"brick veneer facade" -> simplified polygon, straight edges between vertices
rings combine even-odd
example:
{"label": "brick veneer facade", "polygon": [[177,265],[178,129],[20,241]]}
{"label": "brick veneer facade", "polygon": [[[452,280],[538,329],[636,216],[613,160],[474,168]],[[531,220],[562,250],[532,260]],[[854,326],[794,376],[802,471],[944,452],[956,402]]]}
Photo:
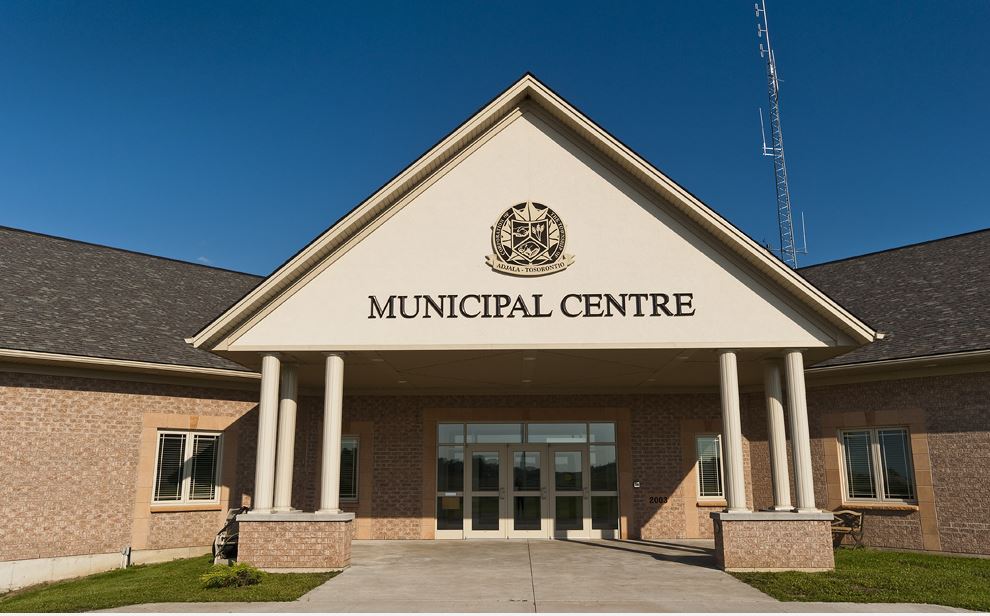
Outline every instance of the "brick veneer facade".
{"label": "brick veneer facade", "polygon": [[[960,553],[990,554],[990,544],[986,540],[990,527],[990,493],[985,489],[990,477],[990,372],[971,373],[836,385],[817,386],[811,380],[807,392],[817,506],[829,507],[829,490],[840,488],[831,484],[825,472],[826,447],[835,447],[832,417],[839,414],[849,418],[844,428],[863,427],[863,423],[881,425],[873,419],[884,412],[899,419],[891,425],[906,425],[911,414],[920,414],[927,443],[934,505],[934,522],[940,551]],[[870,508],[845,502],[844,507],[863,510],[865,518],[865,543],[870,546],[909,549],[926,549],[921,511],[916,509]],[[745,428],[754,453],[751,466],[754,503],[758,509],[772,505],[765,417],[760,411],[761,395],[745,397],[747,422]]]}
{"label": "brick veneer facade", "polygon": [[[360,421],[373,423],[373,446],[376,453],[371,471],[375,488],[372,496],[370,534],[358,534],[358,538],[383,539],[421,539],[424,516],[432,520],[432,512],[423,512],[423,464],[434,465],[435,459],[423,460],[423,414],[426,409],[445,408],[466,409],[463,421],[472,421],[470,409],[529,408],[543,409],[594,408],[629,408],[631,412],[632,475],[642,484],[633,494],[633,510],[630,516],[630,536],[650,539],[712,536],[709,508],[697,507],[694,480],[685,467],[681,447],[680,421],[685,418],[704,419],[721,426],[718,394],[543,396],[537,395],[475,396],[347,396],[344,401],[344,432],[348,433],[348,423]],[[319,483],[311,479],[319,474],[322,427],[322,400],[318,398],[301,398],[299,408],[292,506],[305,511],[316,510],[319,502]],[[689,532],[684,523],[688,514],[698,517],[697,532]],[[666,502],[650,503],[650,497],[664,497]],[[744,455],[748,458],[748,444],[744,443]],[[245,480],[249,469],[243,468]]]}
{"label": "brick veneer facade", "polygon": [[[144,527],[135,518],[138,467],[142,454],[142,422],[150,416],[227,417],[230,423],[224,434],[240,442],[233,471],[223,479],[228,489],[223,508],[250,503],[254,471],[257,390],[0,372],[0,469],[0,506],[2,510],[0,561],[81,554],[114,553],[140,539],[150,549],[208,545],[222,522],[224,511],[152,512]],[[424,411],[438,408],[465,409],[464,421],[471,421],[471,409],[629,408],[632,478],[642,486],[632,490],[632,510],[627,512],[630,536],[653,539],[713,536],[710,508],[697,505],[690,440],[682,431],[687,424],[719,429],[720,413],[717,393],[656,395],[346,396],[344,433],[361,424],[363,448],[370,444],[374,455],[360,470],[363,488],[358,503],[344,503],[345,509],[358,511],[357,536],[380,539],[420,539],[434,514],[424,510],[423,474],[436,462],[424,453]],[[829,414],[914,409],[923,414],[931,466],[937,534],[943,552],[990,553],[984,538],[990,530],[990,504],[985,487],[990,475],[990,373],[966,374],[823,386],[810,381],[808,397],[818,505],[825,507],[829,495],[824,463],[828,439],[823,418]],[[292,506],[309,512],[319,504],[319,467],[322,427],[322,399],[300,398]],[[747,498],[756,509],[771,505],[765,414],[761,393],[742,395]],[[916,511],[868,510],[866,543],[885,547],[924,548],[921,514]]]}
{"label": "brick veneer facade", "polygon": [[342,569],[349,566],[351,558],[351,542],[355,526],[351,520],[341,521],[252,521],[240,519],[239,527],[238,560],[269,571],[290,570],[301,570],[324,571]]}
{"label": "brick veneer facade", "polygon": [[[0,372],[0,517],[0,561],[119,552],[124,546],[135,545],[135,507],[143,418],[147,414],[229,417],[232,422],[227,432],[236,439],[243,426],[256,423],[257,393],[251,390],[198,387],[130,381]],[[150,549],[209,545],[226,514],[220,510],[190,512],[152,514],[147,532],[138,537]],[[229,500],[239,503],[247,484],[229,486]],[[244,462],[253,457],[252,448],[245,448]]]}

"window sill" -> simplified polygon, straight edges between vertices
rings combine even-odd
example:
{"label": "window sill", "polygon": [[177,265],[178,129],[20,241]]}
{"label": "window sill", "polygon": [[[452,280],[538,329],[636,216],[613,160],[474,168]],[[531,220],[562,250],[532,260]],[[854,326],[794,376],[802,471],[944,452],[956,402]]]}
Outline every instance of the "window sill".
{"label": "window sill", "polygon": [[222,511],[222,505],[215,503],[206,503],[202,504],[193,504],[171,505],[160,504],[151,506],[151,513],[178,512]]}
{"label": "window sill", "polygon": [[700,508],[723,508],[727,507],[727,502],[724,500],[700,500],[696,502],[696,506]]}
{"label": "window sill", "polygon": [[904,503],[866,502],[843,502],[841,506],[842,509],[873,511],[919,511],[920,507],[915,504]]}

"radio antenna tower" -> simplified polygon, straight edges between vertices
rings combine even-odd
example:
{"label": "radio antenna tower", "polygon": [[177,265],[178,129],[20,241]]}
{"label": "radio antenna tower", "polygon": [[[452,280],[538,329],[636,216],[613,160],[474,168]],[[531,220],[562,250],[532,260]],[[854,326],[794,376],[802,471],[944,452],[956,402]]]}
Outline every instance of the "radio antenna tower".
{"label": "radio antenna tower", "polygon": [[[797,268],[797,253],[807,253],[806,236],[804,241],[805,247],[799,251],[796,245],[789,191],[780,118],[779,99],[779,85],[774,53],[771,44],[766,11],[766,0],[761,0],[755,6],[757,25],[757,33],[760,40],[760,56],[766,59],[769,101],[769,117],[771,144],[767,145],[763,121],[762,109],[760,110],[761,130],[763,137],[762,155],[772,158],[775,182],[777,214],[780,240],[779,249],[780,258],[792,268]],[[802,232],[804,227],[802,215]]]}

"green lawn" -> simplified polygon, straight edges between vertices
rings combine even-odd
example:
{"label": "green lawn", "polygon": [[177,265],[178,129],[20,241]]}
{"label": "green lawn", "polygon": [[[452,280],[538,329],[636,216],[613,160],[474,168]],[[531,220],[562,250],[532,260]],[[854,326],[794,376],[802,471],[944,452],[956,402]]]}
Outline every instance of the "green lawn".
{"label": "green lawn", "polygon": [[76,579],[30,587],[0,596],[0,612],[76,612],[154,602],[265,601],[292,601],[337,574],[330,573],[268,574],[260,584],[236,588],[203,589],[198,577],[208,570],[213,562],[210,556],[203,556],[150,565],[141,565]]}
{"label": "green lawn", "polygon": [[984,559],[862,549],[841,549],[836,552],[836,568],[833,572],[815,573],[784,572],[780,573],[733,573],[735,577],[782,601],[859,602],[903,602],[936,604],[990,612],[990,559]]}

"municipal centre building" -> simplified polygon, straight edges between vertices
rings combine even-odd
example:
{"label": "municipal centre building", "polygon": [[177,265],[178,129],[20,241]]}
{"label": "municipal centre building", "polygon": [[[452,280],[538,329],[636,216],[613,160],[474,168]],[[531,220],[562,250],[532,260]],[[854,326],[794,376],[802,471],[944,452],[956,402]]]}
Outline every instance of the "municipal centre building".
{"label": "municipal centre building", "polygon": [[230,515],[237,525],[237,559],[267,570],[331,570],[350,566],[352,542],[369,539],[459,541],[478,539],[622,540],[712,539],[718,565],[727,570],[827,570],[833,567],[833,511],[862,513],[862,542],[870,546],[952,553],[990,554],[990,233],[985,230],[794,270],[528,73],[265,278],[7,228],[0,236],[0,590],[122,566],[207,553]]}

